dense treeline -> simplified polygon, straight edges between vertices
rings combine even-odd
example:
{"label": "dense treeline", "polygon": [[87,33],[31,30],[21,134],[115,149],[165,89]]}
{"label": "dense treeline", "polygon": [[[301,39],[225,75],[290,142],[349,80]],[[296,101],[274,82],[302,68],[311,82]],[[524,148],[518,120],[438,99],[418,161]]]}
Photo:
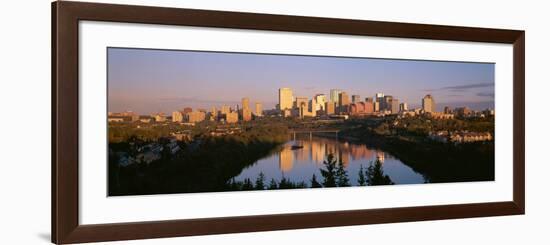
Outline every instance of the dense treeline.
{"label": "dense treeline", "polygon": [[[127,195],[194,192],[225,191],[227,182],[233,177],[239,174],[243,168],[253,163],[259,159],[267,155],[287,140],[287,128],[279,125],[272,125],[264,124],[252,126],[243,126],[243,131],[238,134],[219,137],[212,137],[205,135],[198,135],[191,143],[183,145],[183,149],[177,155],[162,154],[162,158],[149,164],[140,162],[123,167],[119,166],[115,154],[110,154],[109,164],[110,168],[109,175],[109,195]],[[120,148],[122,143],[129,148],[124,151],[135,155],[132,142],[109,144]],[[137,137],[130,137],[130,139],[137,139]]]}
{"label": "dense treeline", "polygon": [[368,126],[378,135],[383,136],[391,135],[410,136],[427,136],[429,132],[442,131],[459,131],[482,132],[488,132],[494,135],[494,117],[484,118],[472,118],[450,119],[436,119],[420,116],[415,117],[408,117],[400,118],[388,117],[376,120],[366,120],[352,122],[351,125]]}
{"label": "dense treeline", "polygon": [[474,132],[494,132],[494,118],[476,119],[467,119],[437,120],[421,117],[412,117],[398,120],[390,118],[371,120],[355,121],[345,130],[341,132],[342,136],[351,138],[363,143],[372,148],[378,148],[387,152],[398,158],[404,163],[423,175],[427,182],[433,182],[437,183],[446,182],[489,181],[494,179],[494,141],[458,144],[435,142],[426,137],[430,131],[447,130],[451,131],[458,130],[466,130]]}

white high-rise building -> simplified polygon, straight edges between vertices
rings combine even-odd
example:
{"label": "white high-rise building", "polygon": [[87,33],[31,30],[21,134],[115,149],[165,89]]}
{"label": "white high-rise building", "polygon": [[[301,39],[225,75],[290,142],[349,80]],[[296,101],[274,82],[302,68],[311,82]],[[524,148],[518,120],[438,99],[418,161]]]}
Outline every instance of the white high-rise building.
{"label": "white high-rise building", "polygon": [[183,119],[183,114],[179,111],[175,111],[173,112],[172,113],[172,121],[175,122],[182,122],[184,118]]}
{"label": "white high-rise building", "polygon": [[338,89],[331,89],[330,92],[330,102],[333,102],[337,104],[339,103],[339,96],[342,91]]}
{"label": "white high-rise building", "polygon": [[352,103],[359,103],[361,101],[360,96],[361,95],[352,95]]}
{"label": "white high-rise building", "polygon": [[422,108],[425,113],[429,113],[437,111],[436,110],[436,106],[434,98],[429,94],[422,99]]}
{"label": "white high-rise building", "polygon": [[256,102],[255,105],[255,111],[254,115],[257,117],[263,116],[262,104],[260,102]]}
{"label": "white high-rise building", "polygon": [[320,110],[325,111],[325,103],[327,102],[326,100],[326,96],[323,94],[318,94],[314,96],[315,104],[315,110],[318,111]]}
{"label": "white high-rise building", "polygon": [[400,106],[400,111],[408,111],[408,104],[406,103],[401,103]]}
{"label": "white high-rise building", "polygon": [[292,109],[293,105],[293,97],[292,90],[289,88],[280,88],[279,91],[279,107],[281,111],[283,111],[287,109]]}
{"label": "white high-rise building", "polygon": [[373,104],[373,111],[375,112],[379,112],[380,110],[380,102],[378,101],[374,101]]}

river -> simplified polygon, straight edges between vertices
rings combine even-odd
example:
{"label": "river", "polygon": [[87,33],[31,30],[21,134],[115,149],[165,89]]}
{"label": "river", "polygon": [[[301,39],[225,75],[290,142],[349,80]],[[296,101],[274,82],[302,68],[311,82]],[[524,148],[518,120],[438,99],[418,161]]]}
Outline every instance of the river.
{"label": "river", "polygon": [[[354,143],[329,137],[319,137],[307,135],[300,135],[296,138],[289,137],[289,141],[284,144],[265,157],[260,159],[256,162],[243,170],[239,175],[234,178],[237,182],[248,178],[254,181],[260,173],[264,173],[267,184],[272,179],[279,181],[284,177],[295,183],[303,181],[309,185],[313,174],[315,174],[320,183],[322,179],[319,169],[324,168],[323,162],[328,154],[333,154],[337,160],[341,159],[347,171],[351,186],[358,185],[357,179],[361,164],[365,170],[370,162],[374,161],[378,158],[382,163],[384,173],[388,175],[395,184],[410,184],[425,183],[424,177],[396,158],[389,154],[379,149],[373,149],[361,144]],[[293,149],[292,146],[302,146],[302,148]]]}

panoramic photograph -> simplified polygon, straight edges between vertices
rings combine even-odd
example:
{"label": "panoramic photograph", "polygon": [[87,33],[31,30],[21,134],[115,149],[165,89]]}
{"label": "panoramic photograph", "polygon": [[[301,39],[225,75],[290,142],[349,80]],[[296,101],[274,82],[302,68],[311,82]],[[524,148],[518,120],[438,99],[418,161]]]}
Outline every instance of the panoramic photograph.
{"label": "panoramic photograph", "polygon": [[489,63],[296,55],[148,49],[109,47],[107,51],[108,196],[116,196],[239,191],[260,191],[315,188],[371,188],[369,186],[494,181],[495,169],[494,131],[495,125],[495,64]]}

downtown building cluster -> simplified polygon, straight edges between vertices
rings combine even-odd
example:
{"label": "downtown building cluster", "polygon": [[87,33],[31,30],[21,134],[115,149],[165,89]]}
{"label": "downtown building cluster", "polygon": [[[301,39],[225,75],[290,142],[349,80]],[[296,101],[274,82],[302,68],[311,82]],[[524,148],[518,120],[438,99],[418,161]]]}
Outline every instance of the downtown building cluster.
{"label": "downtown building cluster", "polygon": [[219,107],[213,106],[209,109],[195,109],[188,107],[173,112],[170,117],[161,112],[150,116],[140,116],[132,111],[119,113],[109,112],[108,122],[134,122],[139,121],[145,123],[171,121],[177,123],[193,125],[206,120],[227,123],[236,123],[240,121],[250,121],[267,115],[272,116],[303,118],[327,118],[346,119],[350,117],[379,116],[393,115],[408,116],[424,115],[437,119],[451,119],[457,117],[485,117],[494,115],[494,110],[476,111],[472,110],[467,107],[460,107],[453,109],[446,106],[442,112],[437,112],[435,99],[430,93],[421,98],[421,108],[410,109],[406,102],[402,102],[396,97],[382,93],[377,93],[372,97],[363,98],[358,94],[350,95],[345,91],[338,89],[331,89],[328,95],[324,94],[316,94],[311,98],[304,96],[295,96],[291,88],[286,87],[278,89],[278,103],[274,109],[264,110],[262,103],[256,101],[252,109],[249,97],[242,98],[241,103],[234,106],[224,105]]}
{"label": "downtown building cluster", "polygon": [[[382,93],[376,93],[374,97],[367,97],[363,100],[360,95],[350,95],[346,92],[339,89],[331,89],[329,95],[321,94],[316,94],[311,98],[300,96],[294,96],[293,92],[291,88],[279,88],[279,102],[276,106],[282,117],[313,117],[322,116],[346,118],[350,116],[384,115],[404,113],[409,112],[408,104],[404,102],[400,103],[399,99],[391,95],[385,95]],[[430,95],[426,95],[422,100],[422,107],[417,113],[434,113],[436,107],[434,98]]]}
{"label": "downtown building cluster", "polygon": [[172,122],[187,123],[194,124],[206,120],[213,121],[217,121],[229,123],[235,123],[239,121],[249,121],[255,118],[263,116],[263,110],[261,102],[254,102],[254,108],[250,108],[250,99],[245,97],[241,99],[241,106],[238,105],[233,108],[227,105],[223,105],[219,108],[212,106],[208,111],[204,109],[199,109],[195,111],[191,108],[187,107],[182,110],[172,112]]}

